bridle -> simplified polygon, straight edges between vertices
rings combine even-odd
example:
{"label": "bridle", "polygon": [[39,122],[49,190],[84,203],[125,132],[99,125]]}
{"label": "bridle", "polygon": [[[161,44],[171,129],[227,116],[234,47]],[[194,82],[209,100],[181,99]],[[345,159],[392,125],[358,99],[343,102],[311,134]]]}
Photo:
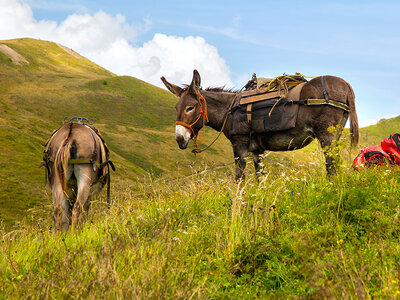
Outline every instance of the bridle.
{"label": "bridle", "polygon": [[[198,99],[200,107],[200,113],[198,117],[193,123],[189,124],[180,121],[176,121],[176,125],[181,125],[189,129],[190,129],[193,134],[194,138],[194,143],[195,149],[198,149],[197,139],[198,135],[198,133],[196,134],[193,129],[193,126],[201,119],[203,119],[203,133],[202,142],[204,142],[205,125],[207,121],[208,123],[207,106],[206,100],[201,94],[199,90],[198,93]],[[204,104],[204,109],[203,106],[203,102]]]}

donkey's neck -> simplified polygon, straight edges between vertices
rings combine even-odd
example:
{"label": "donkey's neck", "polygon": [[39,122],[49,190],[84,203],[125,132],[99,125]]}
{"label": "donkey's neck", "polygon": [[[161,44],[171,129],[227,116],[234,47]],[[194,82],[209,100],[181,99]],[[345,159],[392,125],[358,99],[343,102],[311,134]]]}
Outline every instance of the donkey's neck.
{"label": "donkey's neck", "polygon": [[218,131],[220,131],[222,127],[225,118],[228,112],[229,107],[234,98],[236,94],[235,93],[227,92],[205,91],[200,91],[205,98],[207,103],[207,113],[209,122],[206,125]]}

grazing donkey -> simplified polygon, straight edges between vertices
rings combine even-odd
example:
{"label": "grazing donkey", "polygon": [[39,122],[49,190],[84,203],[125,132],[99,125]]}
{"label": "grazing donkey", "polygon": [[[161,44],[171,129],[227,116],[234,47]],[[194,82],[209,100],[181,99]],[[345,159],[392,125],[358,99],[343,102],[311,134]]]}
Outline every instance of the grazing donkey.
{"label": "grazing donkey", "polygon": [[[298,97],[282,103],[298,106],[292,128],[281,130],[262,132],[256,131],[252,128],[251,123],[236,122],[242,118],[236,115],[241,113],[245,115],[246,111],[240,103],[241,94],[220,88],[209,88],[204,90],[200,88],[201,79],[198,72],[194,69],[193,78],[191,84],[183,88],[168,82],[163,76],[161,79],[170,92],[177,96],[179,100],[175,107],[177,115],[176,128],[176,141],[181,149],[187,149],[190,139],[194,139],[195,145],[199,131],[206,125],[218,131],[222,131],[232,144],[236,167],[236,179],[243,179],[246,164],[245,157],[252,151],[256,172],[260,169],[259,164],[260,156],[265,150],[278,151],[287,151],[298,149],[308,145],[315,137],[319,141],[323,149],[331,144],[333,140],[338,139],[350,114],[350,128],[353,145],[358,143],[359,135],[358,117],[356,113],[354,92],[349,84],[341,78],[330,76],[321,76],[304,83],[298,91]],[[327,174],[334,174],[333,157],[325,151]],[[338,127],[336,136],[328,132],[328,128],[332,126]]]}
{"label": "grazing donkey", "polygon": [[107,181],[108,185],[107,195],[109,204],[109,193],[110,167],[115,170],[113,165],[109,158],[109,151],[102,137],[96,128],[87,124],[75,123],[71,120],[76,119],[80,122],[83,118],[77,118],[73,118],[50,136],[45,146],[42,165],[46,166],[46,176],[49,180],[49,185],[52,191],[53,206],[54,210],[53,219],[55,231],[61,230],[63,232],[67,231],[71,222],[73,227],[79,227],[82,221],[82,212],[86,215],[90,206],[90,197],[95,194],[99,193]]}

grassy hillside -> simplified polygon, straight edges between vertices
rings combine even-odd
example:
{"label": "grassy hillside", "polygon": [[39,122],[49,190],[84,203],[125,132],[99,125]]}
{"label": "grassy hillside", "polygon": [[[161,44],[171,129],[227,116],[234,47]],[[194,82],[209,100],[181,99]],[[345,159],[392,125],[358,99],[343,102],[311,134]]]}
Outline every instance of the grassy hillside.
{"label": "grassy hillside", "polygon": [[[9,56],[0,51],[0,150],[2,154],[0,158],[0,194],[0,220],[21,219],[27,209],[52,203],[44,187],[44,169],[36,169],[41,160],[43,146],[52,131],[61,125],[65,117],[82,116],[94,119],[96,125],[104,135],[111,150],[111,156],[119,171],[113,175],[113,181],[126,183],[134,187],[136,181],[150,172],[156,176],[163,175],[172,178],[190,174],[193,170],[190,166],[194,159],[190,151],[181,151],[177,149],[174,139],[174,124],[175,114],[173,108],[177,99],[167,91],[153,86],[135,78],[126,76],[118,77],[69,49],[55,43],[31,39],[18,39],[0,42],[0,47],[8,46],[27,61],[19,65]],[[200,170],[206,165],[212,166],[232,163],[232,151],[229,144],[225,138],[221,138],[209,152],[198,156],[195,169]],[[398,128],[399,118],[383,120],[378,124],[361,130],[361,145],[377,144],[384,137]],[[310,153],[319,152],[319,146],[314,143],[304,150],[285,153],[269,154],[266,162],[284,162],[289,166],[299,159],[310,161]],[[211,130],[206,130],[206,144],[217,134]],[[358,151],[346,154],[348,161]]]}
{"label": "grassy hillside", "polygon": [[[111,157],[118,170],[113,177],[114,182],[124,181],[132,185],[136,180],[150,172],[156,175],[167,174],[171,176],[190,173],[189,164],[194,160],[189,151],[178,151],[174,139],[174,106],[177,100],[171,93],[132,77],[118,77],[68,49],[55,43],[30,39],[19,39],[7,41],[0,41],[0,45],[6,45],[25,58],[30,63],[19,65],[14,63],[11,58],[0,51],[0,153],[0,166],[2,170],[0,174],[0,220],[20,219],[26,209],[52,202],[44,189],[44,170],[37,168],[41,160],[44,143],[54,129],[59,128],[65,117],[80,116],[95,119],[95,125],[104,135],[111,150]],[[206,162],[210,164],[220,164],[228,162],[226,157],[232,155],[228,145],[222,141],[206,156],[198,157],[198,167]]]}
{"label": "grassy hillside", "polygon": [[[250,165],[246,182],[234,183],[231,148],[223,137],[214,148],[198,157],[194,169],[189,166],[193,159],[189,151],[178,151],[174,141],[174,106],[177,99],[168,92],[131,77],[118,77],[75,53],[54,43],[29,39],[0,41],[17,52],[25,59],[21,64],[0,52],[0,213],[0,219],[14,226],[0,226],[0,298],[245,298],[305,298],[388,299],[400,297],[399,207],[400,191],[399,170],[370,170],[366,172],[354,172],[349,166],[361,146],[378,145],[383,137],[400,130],[400,117],[381,121],[376,125],[362,128],[360,147],[350,151],[347,133],[339,146],[343,159],[338,162],[338,175],[329,179],[325,176],[323,155],[315,142],[304,149],[285,153],[265,153],[265,175],[255,178]],[[104,194],[93,201],[89,219],[82,229],[66,235],[53,235],[51,220],[51,199],[44,187],[44,170],[36,168],[40,162],[44,143],[52,131],[60,126],[65,116],[83,116],[95,119],[109,146],[117,171],[112,177],[112,208],[105,211]],[[215,132],[206,130],[206,143],[215,136]],[[228,167],[213,168],[224,164]]]}

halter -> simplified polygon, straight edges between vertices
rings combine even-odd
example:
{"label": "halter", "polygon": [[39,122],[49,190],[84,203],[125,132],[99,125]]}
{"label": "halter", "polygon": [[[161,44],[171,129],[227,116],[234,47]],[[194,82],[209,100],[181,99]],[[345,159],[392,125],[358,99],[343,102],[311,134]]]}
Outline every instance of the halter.
{"label": "halter", "polygon": [[[202,118],[203,120],[203,131],[202,144],[204,141],[205,125],[209,120],[208,121],[207,110],[207,105],[206,100],[201,94],[199,90],[198,92],[198,99],[200,106],[200,114],[196,120],[191,124],[187,124],[183,122],[179,121],[176,121],[176,125],[181,125],[189,129],[190,129],[193,134],[194,138],[194,143],[195,149],[198,149],[197,139],[198,135],[194,131],[192,127]],[[203,107],[202,100],[204,103],[204,110]]]}

